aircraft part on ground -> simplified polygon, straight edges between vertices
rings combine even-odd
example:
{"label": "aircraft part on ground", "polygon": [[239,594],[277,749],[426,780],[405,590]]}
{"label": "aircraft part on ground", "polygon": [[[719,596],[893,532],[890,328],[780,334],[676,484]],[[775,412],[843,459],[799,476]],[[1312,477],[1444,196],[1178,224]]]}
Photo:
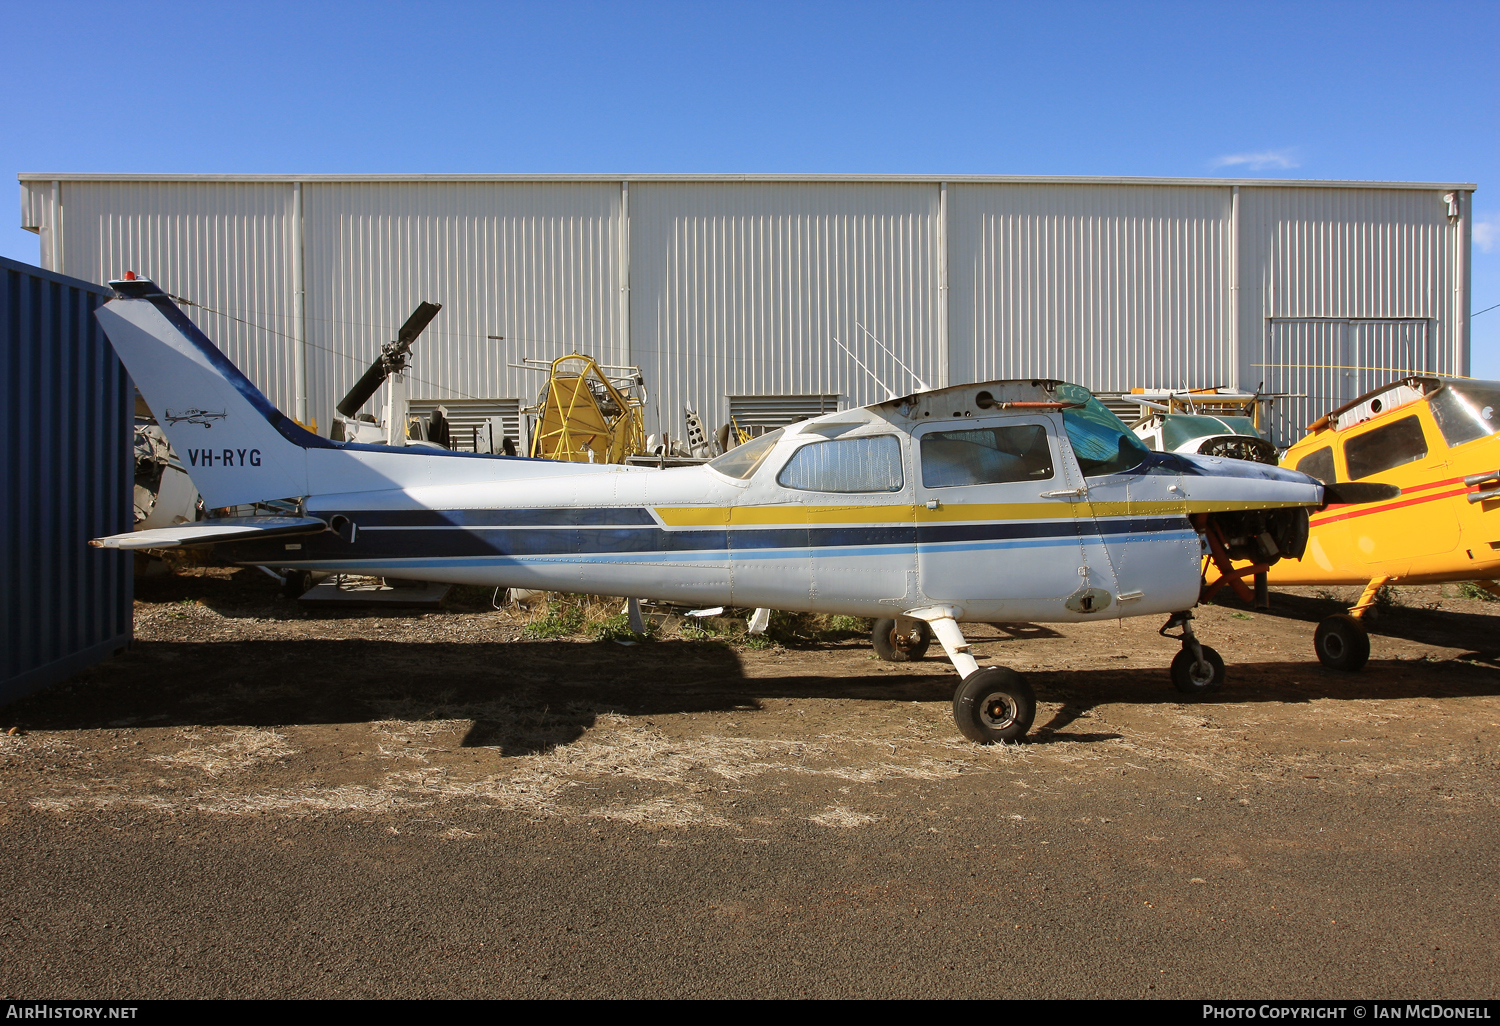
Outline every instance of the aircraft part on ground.
{"label": "aircraft part on ground", "polygon": [[574,353],[550,362],[548,378],[534,409],[536,424],[530,456],[572,462],[619,464],[645,450],[643,420],[644,396],[630,393],[642,384],[638,370],[625,377],[610,377],[592,357]]}

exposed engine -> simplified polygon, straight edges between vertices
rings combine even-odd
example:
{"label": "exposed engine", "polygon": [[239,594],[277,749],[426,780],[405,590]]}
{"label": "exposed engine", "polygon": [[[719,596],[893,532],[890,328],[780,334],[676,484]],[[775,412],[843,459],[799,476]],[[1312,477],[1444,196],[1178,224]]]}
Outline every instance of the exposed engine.
{"label": "exposed engine", "polygon": [[1309,534],[1309,515],[1306,507],[1268,510],[1225,511],[1208,514],[1207,524],[1221,533],[1226,553],[1233,560],[1246,560],[1259,564],[1271,565],[1282,558],[1300,559],[1305,552]]}
{"label": "exposed engine", "polygon": [[1252,436],[1231,434],[1210,437],[1199,444],[1197,453],[1208,456],[1246,460],[1264,463],[1275,466],[1278,462],[1277,450],[1272,443],[1262,438]]}

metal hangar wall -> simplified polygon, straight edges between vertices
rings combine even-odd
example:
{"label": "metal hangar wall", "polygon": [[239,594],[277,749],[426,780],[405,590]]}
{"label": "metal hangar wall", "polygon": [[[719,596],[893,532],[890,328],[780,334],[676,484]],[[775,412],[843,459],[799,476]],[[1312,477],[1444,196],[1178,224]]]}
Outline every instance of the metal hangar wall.
{"label": "metal hangar wall", "polygon": [[694,405],[711,425],[727,419],[730,395],[817,403],[832,394],[855,406],[914,388],[1001,377],[1061,376],[1100,391],[1228,385],[1308,394],[1283,406],[1279,441],[1290,443],[1313,416],[1404,370],[1467,373],[1471,184],[927,176],[156,176],[21,174],[22,226],[38,232],[44,267],[101,284],[128,268],[157,279],[282,410],[326,430],[332,407],[419,300],[442,302],[445,310],[416,346],[411,394],[430,400],[530,400],[542,382],[520,359],[586,352],[606,363],[641,365],[652,396],[647,428],[680,434],[683,405]]}

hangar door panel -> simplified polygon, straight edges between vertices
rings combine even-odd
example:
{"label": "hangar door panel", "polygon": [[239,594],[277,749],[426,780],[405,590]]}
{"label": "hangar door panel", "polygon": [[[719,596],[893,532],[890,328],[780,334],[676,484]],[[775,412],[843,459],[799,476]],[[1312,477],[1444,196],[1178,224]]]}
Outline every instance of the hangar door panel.
{"label": "hangar door panel", "polygon": [[1292,398],[1276,399],[1272,421],[1273,441],[1279,447],[1291,445],[1305,434],[1307,425],[1343,401],[1349,390],[1343,379],[1345,322],[1328,319],[1287,320],[1275,319],[1270,322],[1265,363],[1265,390],[1274,393],[1290,393]]}
{"label": "hangar door panel", "polygon": [[1306,426],[1331,410],[1405,374],[1430,370],[1434,365],[1434,347],[1429,319],[1387,319],[1277,318],[1270,321],[1265,364],[1265,390],[1292,394],[1292,398],[1277,400],[1273,422],[1274,442],[1280,446],[1290,445],[1306,434]]}
{"label": "hangar door panel", "polygon": [[1352,399],[1410,373],[1432,371],[1435,365],[1430,322],[1425,320],[1362,320],[1349,322],[1348,329],[1352,391],[1348,398]]}

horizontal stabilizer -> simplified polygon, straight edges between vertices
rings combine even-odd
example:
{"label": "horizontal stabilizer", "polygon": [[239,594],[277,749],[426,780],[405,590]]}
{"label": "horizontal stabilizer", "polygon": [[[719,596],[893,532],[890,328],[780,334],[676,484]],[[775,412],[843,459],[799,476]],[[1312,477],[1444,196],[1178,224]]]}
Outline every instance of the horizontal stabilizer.
{"label": "horizontal stabilizer", "polygon": [[90,545],[101,548],[136,549],[208,545],[220,542],[257,540],[264,538],[322,533],[328,529],[327,523],[319,518],[263,516],[259,517],[224,518],[188,523],[172,527],[120,534],[90,540]]}

